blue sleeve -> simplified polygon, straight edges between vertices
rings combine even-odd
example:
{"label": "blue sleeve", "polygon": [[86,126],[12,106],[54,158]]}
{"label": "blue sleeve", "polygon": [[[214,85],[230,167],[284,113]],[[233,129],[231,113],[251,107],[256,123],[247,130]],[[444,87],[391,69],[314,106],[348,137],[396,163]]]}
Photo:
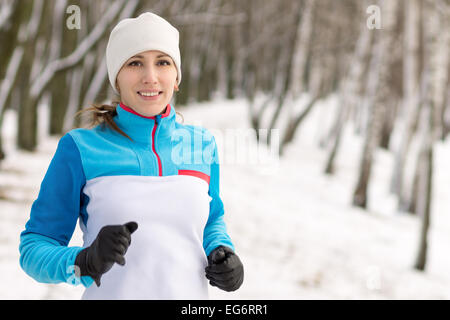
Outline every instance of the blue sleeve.
{"label": "blue sleeve", "polygon": [[220,177],[219,160],[217,146],[214,141],[214,149],[210,175],[209,195],[212,199],[210,202],[210,211],[207,223],[204,230],[203,245],[206,255],[209,256],[210,252],[220,245],[226,246],[230,248],[234,251],[235,249],[230,237],[227,232],[225,223],[223,219],[224,213],[224,208],[223,203],[220,197],[220,192],[219,188],[220,184]]}
{"label": "blue sleeve", "polygon": [[[78,149],[70,134],[66,134],[60,140],[56,151],[41,185],[38,197],[32,204],[30,218],[25,226],[25,230],[21,233],[19,249],[20,253],[20,265],[25,272],[39,282],[50,283],[65,282],[78,285],[80,279],[74,280],[75,271],[73,266],[77,255],[83,248],[79,247],[67,247],[75,229],[83,199],[82,190],[86,181]],[[89,277],[81,277],[81,283],[86,286],[92,285],[93,280]]]}
{"label": "blue sleeve", "polygon": [[75,273],[74,263],[77,255],[84,248],[80,247],[70,247],[62,246],[55,240],[49,237],[33,233],[21,235],[20,242],[20,264],[23,270],[30,276],[39,282],[46,283],[59,283],[63,282],[75,285],[82,284],[87,288],[93,283],[93,279],[88,276],[77,277]]}

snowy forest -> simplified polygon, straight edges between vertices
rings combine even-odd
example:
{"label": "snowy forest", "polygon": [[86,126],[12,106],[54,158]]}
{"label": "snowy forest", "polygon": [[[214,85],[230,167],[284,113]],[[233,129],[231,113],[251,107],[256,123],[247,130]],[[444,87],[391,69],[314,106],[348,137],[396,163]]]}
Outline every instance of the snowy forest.
{"label": "snowy forest", "polygon": [[[356,209],[359,215],[369,215],[383,198],[371,199],[371,185],[379,185],[395,212],[392,219],[406,219],[413,226],[408,244],[413,252],[404,267],[419,277],[427,273],[434,217],[438,208],[450,209],[450,205],[439,205],[438,193],[448,198],[450,179],[437,180],[448,171],[448,162],[439,162],[437,148],[449,149],[450,111],[450,0],[97,0],[0,0],[0,219],[3,230],[12,220],[15,226],[0,242],[6,256],[0,263],[2,277],[20,274],[22,293],[32,281],[19,268],[17,255],[18,237],[39,189],[39,178],[28,187],[28,196],[17,196],[13,190],[26,180],[26,174],[42,178],[57,144],[52,145],[38,172],[31,173],[22,167],[31,167],[46,139],[56,139],[73,128],[85,126],[87,120],[77,116],[77,112],[95,103],[110,102],[115,98],[108,80],[104,54],[110,31],[119,20],[150,11],[162,16],[179,29],[183,79],[172,103],[188,118],[221,104],[238,103],[238,107],[209,112],[202,120],[207,126],[209,118],[221,120],[230,116],[255,132],[255,144],[276,148],[281,166],[288,163],[281,174],[288,176],[302,164],[308,152],[319,153],[314,162],[317,169],[307,179],[311,185],[318,181],[338,181],[342,163],[338,161],[350,150],[356,156],[343,167],[352,169],[351,183],[341,184],[348,210]],[[356,293],[326,294],[326,276],[314,270],[314,262],[309,262],[308,275],[295,282],[303,289],[287,297],[289,290],[280,289],[283,298],[384,298],[421,297],[419,292],[415,295],[380,293],[374,297]],[[278,297],[252,283],[252,269],[263,268],[257,262],[251,263],[252,243],[247,235],[254,232],[239,224],[241,218],[230,215],[230,228],[242,243],[242,253],[248,253],[248,291],[237,292],[233,298]],[[294,187],[305,177],[297,174],[289,190],[291,215],[295,215],[297,201],[301,202],[306,189]],[[246,183],[241,192],[258,192],[258,186],[265,185],[275,193],[285,190],[270,179],[257,176],[252,189]],[[1,289],[0,298],[49,298],[74,297],[58,291],[41,295],[11,294]],[[229,168],[222,171],[224,195],[237,201],[242,197],[231,192],[234,187],[226,177]],[[269,202],[278,200],[254,194],[254,210],[260,210]],[[440,287],[430,297],[450,298],[450,292]],[[436,254],[448,255],[450,244],[450,237],[441,243],[442,252]],[[286,243],[286,259],[298,248],[293,243]],[[374,168],[383,165],[384,179],[379,180]],[[313,146],[307,150],[299,148],[302,139]],[[270,236],[286,232],[280,225]],[[388,162],[378,163],[381,154],[390,158]],[[40,123],[45,123],[44,135],[39,134]],[[345,216],[347,210],[340,208],[338,214]],[[20,154],[28,158],[21,165]],[[230,296],[217,292],[217,298]],[[327,237],[326,230],[316,237]],[[307,239],[315,239],[312,230]],[[397,233],[392,226],[392,239]],[[20,209],[11,209],[20,202]],[[267,270],[267,277],[275,276]],[[374,228],[380,222],[371,222]],[[266,295],[256,296],[262,290]],[[386,225],[397,223],[387,220]]]}

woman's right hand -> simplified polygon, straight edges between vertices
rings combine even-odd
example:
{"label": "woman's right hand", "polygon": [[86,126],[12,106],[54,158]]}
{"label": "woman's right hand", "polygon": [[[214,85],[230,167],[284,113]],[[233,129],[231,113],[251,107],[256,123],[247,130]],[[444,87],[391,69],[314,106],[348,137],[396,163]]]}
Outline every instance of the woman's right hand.
{"label": "woman's right hand", "polygon": [[138,228],[138,224],[135,222],[129,222],[123,225],[108,225],[103,227],[99,232],[96,238],[90,246],[82,250],[77,256],[74,264],[79,267],[81,276],[91,276],[99,288],[100,284],[100,280],[102,275],[111,269],[114,263],[125,265],[125,260],[124,256],[131,242],[131,234]]}

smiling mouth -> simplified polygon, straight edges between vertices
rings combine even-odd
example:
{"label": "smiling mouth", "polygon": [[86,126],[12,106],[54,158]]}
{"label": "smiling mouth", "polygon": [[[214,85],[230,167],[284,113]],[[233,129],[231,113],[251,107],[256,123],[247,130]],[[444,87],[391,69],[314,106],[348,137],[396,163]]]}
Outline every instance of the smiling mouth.
{"label": "smiling mouth", "polygon": [[163,91],[153,92],[142,92],[138,91],[137,93],[142,96],[145,97],[152,97],[157,96],[163,93],[161,92]]}

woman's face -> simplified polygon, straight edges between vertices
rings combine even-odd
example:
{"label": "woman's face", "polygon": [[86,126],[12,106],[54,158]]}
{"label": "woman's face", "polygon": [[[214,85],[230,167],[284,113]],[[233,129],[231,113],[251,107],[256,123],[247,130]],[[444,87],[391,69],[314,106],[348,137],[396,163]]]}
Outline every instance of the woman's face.
{"label": "woman's face", "polygon": [[177,69],[171,57],[160,51],[151,50],[140,53],[127,60],[122,67],[117,76],[117,84],[121,98],[121,102],[138,113],[147,116],[152,116],[163,113],[167,105],[171,100],[174,90],[178,89],[177,84]]}

